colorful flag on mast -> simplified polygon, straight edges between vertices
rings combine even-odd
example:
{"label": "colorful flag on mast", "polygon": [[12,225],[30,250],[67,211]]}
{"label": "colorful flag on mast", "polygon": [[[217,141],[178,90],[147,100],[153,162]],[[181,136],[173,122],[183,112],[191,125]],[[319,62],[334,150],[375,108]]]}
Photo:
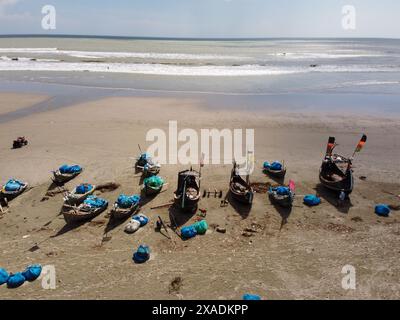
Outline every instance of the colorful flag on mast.
{"label": "colorful flag on mast", "polygon": [[361,151],[363,148],[367,140],[367,136],[365,135],[363,135],[362,139],[361,139],[356,148],[355,153],[357,153],[361,152]]}

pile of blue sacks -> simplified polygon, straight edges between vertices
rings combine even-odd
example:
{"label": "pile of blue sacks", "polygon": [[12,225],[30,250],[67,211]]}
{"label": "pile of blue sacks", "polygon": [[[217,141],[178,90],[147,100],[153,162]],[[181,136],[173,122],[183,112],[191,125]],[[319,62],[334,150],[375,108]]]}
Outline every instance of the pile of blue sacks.
{"label": "pile of blue sacks", "polygon": [[118,206],[124,209],[130,208],[133,205],[139,203],[139,202],[141,199],[139,195],[136,195],[128,196],[124,194],[122,194],[118,197],[117,202]]}
{"label": "pile of blue sacks", "polygon": [[87,197],[88,198],[84,200],[84,204],[89,206],[93,208],[100,208],[108,204],[107,200],[103,199],[93,195],[91,195]]}
{"label": "pile of blue sacks", "polygon": [[13,192],[21,190],[19,189],[25,184],[17,180],[11,179],[6,183],[5,188],[5,190],[9,192]]}
{"label": "pile of blue sacks", "polygon": [[283,166],[283,164],[278,161],[274,161],[274,162],[270,164],[270,163],[266,161],[263,165],[264,169],[267,169],[277,171],[282,170]]}
{"label": "pile of blue sacks", "polygon": [[314,195],[306,195],[303,200],[304,204],[305,204],[310,207],[319,205],[321,203],[321,199],[318,197]]}
{"label": "pile of blue sacks", "polygon": [[289,195],[290,191],[289,187],[281,186],[277,187],[275,187],[271,188],[271,190],[277,193],[277,194],[282,196]]}
{"label": "pile of blue sacks", "polygon": [[148,223],[149,219],[148,217],[143,214],[138,214],[134,216],[133,215],[132,219],[138,221],[140,223],[140,227],[142,227],[146,225]]}
{"label": "pile of blue sacks", "polygon": [[82,184],[76,187],[76,193],[79,194],[84,194],[93,189],[93,186],[90,184]]}
{"label": "pile of blue sacks", "polygon": [[378,216],[387,217],[388,217],[391,211],[388,205],[384,204],[377,204],[375,208],[375,212]]}
{"label": "pile of blue sacks", "polygon": [[69,174],[78,173],[82,171],[82,167],[81,167],[78,165],[74,165],[70,166],[66,164],[63,164],[59,169],[60,173],[65,174]]}
{"label": "pile of blue sacks", "polygon": [[8,288],[17,288],[24,284],[27,281],[31,282],[36,280],[40,275],[42,271],[42,269],[41,265],[37,264],[35,265],[31,265],[26,268],[24,272],[18,272],[14,274],[10,274],[4,269],[0,268],[0,285],[2,285],[6,283]]}
{"label": "pile of blue sacks", "polygon": [[197,237],[197,231],[194,225],[190,225],[190,226],[183,227],[181,230],[181,234],[182,238],[186,239],[190,239],[195,237],[196,235]]}
{"label": "pile of blue sacks", "polygon": [[146,262],[150,257],[150,248],[146,245],[140,245],[136,252],[133,254],[133,258],[134,262],[139,264],[142,263]]}

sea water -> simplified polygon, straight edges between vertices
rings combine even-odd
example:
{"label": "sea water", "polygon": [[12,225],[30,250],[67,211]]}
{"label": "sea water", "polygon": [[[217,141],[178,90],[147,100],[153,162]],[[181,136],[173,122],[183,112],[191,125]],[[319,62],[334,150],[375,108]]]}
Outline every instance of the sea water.
{"label": "sea water", "polygon": [[196,40],[93,37],[0,37],[0,91],[18,90],[45,93],[55,96],[74,94],[79,99],[117,94],[132,95],[174,95],[178,94],[201,96],[221,107],[240,107],[244,105],[257,108],[281,108],[286,110],[316,110],[335,111],[353,109],[357,112],[400,115],[400,40],[392,39],[246,39]]}

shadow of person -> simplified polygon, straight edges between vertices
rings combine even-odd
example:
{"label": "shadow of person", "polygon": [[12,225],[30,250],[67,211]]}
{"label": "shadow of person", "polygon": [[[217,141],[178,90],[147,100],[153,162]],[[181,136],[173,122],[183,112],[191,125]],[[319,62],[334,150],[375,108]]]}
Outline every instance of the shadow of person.
{"label": "shadow of person", "polygon": [[353,205],[350,198],[348,197],[342,201],[339,198],[339,192],[336,192],[332,190],[328,189],[323,185],[319,182],[314,189],[316,191],[316,195],[324,200],[333,206],[340,212],[346,214],[348,213],[350,209]]}
{"label": "shadow of person", "polygon": [[231,192],[229,191],[227,195],[226,199],[235,211],[241,216],[243,220],[248,218],[249,215],[252,208],[252,205],[250,204],[245,204],[238,201],[233,198]]}

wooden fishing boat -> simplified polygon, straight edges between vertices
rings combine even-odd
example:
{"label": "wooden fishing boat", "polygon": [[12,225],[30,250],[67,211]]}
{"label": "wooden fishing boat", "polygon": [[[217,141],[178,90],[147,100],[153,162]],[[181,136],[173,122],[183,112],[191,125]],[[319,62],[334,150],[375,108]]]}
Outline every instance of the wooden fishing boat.
{"label": "wooden fishing boat", "polygon": [[[295,185],[293,181],[289,181],[289,186],[286,186],[270,187],[268,193],[270,200],[273,204],[276,204],[282,207],[288,208],[293,206],[292,205],[295,197]],[[280,190],[285,190],[285,192],[280,192]]]}
{"label": "wooden fishing boat", "polygon": [[159,174],[161,167],[161,165],[153,160],[147,153],[142,153],[136,158],[135,169],[138,171],[142,171],[145,176],[150,176]]}
{"label": "wooden fishing boat", "polygon": [[83,202],[89,195],[93,194],[96,188],[96,186],[92,184],[92,188],[87,191],[87,192],[82,194],[77,192],[77,188],[79,187],[76,187],[70,192],[65,195],[64,198],[65,203],[72,205],[75,204],[79,204]]}
{"label": "wooden fishing boat", "polygon": [[17,190],[12,191],[6,190],[6,185],[3,186],[1,190],[0,195],[2,198],[6,198],[7,200],[11,200],[20,195],[27,189],[28,185],[28,183],[19,181],[21,184],[20,188]]}
{"label": "wooden fishing boat", "polygon": [[60,170],[56,170],[58,171],[53,171],[53,175],[52,179],[55,183],[62,184],[67,182],[73,179],[77,176],[82,172],[82,170],[78,172],[68,173],[61,173]]}
{"label": "wooden fishing boat", "polygon": [[65,220],[68,223],[76,223],[93,219],[107,209],[108,205],[108,202],[104,200],[104,204],[100,207],[93,207],[85,203],[80,204],[79,206],[75,206],[66,204],[64,204],[62,212]]}
{"label": "wooden fishing boat", "polygon": [[333,154],[333,151],[337,145],[335,137],[330,137],[328,143],[325,156],[320,169],[319,177],[321,184],[327,188],[336,192],[343,193],[347,196],[352,193],[354,186],[354,181],[352,163],[354,157],[356,153],[361,151],[367,140],[367,136],[363,135],[356,148],[351,159],[338,154]]}
{"label": "wooden fishing boat", "polygon": [[254,192],[249,182],[244,180],[238,173],[238,167],[236,163],[237,162],[234,162],[232,171],[231,172],[230,185],[229,185],[232,198],[244,204],[251,205],[253,200],[254,194]]}
{"label": "wooden fishing boat", "polygon": [[187,211],[194,211],[197,207],[198,203],[200,199],[200,181],[201,177],[200,173],[190,168],[190,170],[181,171],[178,175],[178,184],[177,189],[174,193],[174,201],[182,210]]}
{"label": "wooden fishing boat", "polygon": [[343,192],[347,195],[351,194],[353,190],[354,184],[354,180],[351,160],[337,154],[326,157],[323,162],[320,169],[319,178],[322,185],[331,190],[338,192]]}
{"label": "wooden fishing boat", "polygon": [[[146,194],[144,195],[151,196],[160,193],[164,186],[164,180],[160,177],[156,176],[152,176],[145,179],[144,178],[144,183],[143,192]],[[152,183],[152,180],[156,180],[157,182],[156,184]]]}
{"label": "wooden fishing boat", "polygon": [[270,167],[264,167],[263,172],[264,170],[264,173],[273,177],[280,178],[280,179],[284,179],[285,175],[286,175],[287,169],[283,161],[282,163],[282,168],[279,170],[275,170]]}
{"label": "wooden fishing boat", "polygon": [[120,220],[127,219],[138,211],[140,207],[140,201],[137,202],[132,204],[130,207],[126,208],[122,208],[118,203],[119,202],[115,202],[113,207],[111,211],[111,216],[113,219]]}
{"label": "wooden fishing boat", "polygon": [[143,189],[145,194],[148,196],[156,195],[156,194],[160,193],[163,187],[163,185],[162,185],[159,187],[153,187],[149,185],[145,184]]}

